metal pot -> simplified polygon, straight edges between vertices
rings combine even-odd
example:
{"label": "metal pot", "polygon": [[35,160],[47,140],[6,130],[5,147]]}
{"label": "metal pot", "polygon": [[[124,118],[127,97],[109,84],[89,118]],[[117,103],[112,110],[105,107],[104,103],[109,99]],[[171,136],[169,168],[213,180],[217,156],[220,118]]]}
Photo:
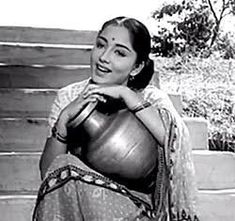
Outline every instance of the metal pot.
{"label": "metal pot", "polygon": [[[142,123],[136,117],[136,116],[127,109],[116,103],[109,102],[106,104],[99,102],[97,103],[91,103],[81,112],[77,118],[79,121],[79,125],[73,132],[74,135],[79,138],[80,145],[82,146],[81,151],[78,157],[89,166],[99,172],[131,188],[145,191],[150,190],[154,183],[156,174],[157,162],[157,141]],[[71,149],[71,153],[76,153],[76,149]]]}

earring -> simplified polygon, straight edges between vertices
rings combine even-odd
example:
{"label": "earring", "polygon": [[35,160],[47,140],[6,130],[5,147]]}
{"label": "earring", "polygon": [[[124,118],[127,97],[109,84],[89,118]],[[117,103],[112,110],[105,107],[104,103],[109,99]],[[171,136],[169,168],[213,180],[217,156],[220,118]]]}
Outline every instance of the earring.
{"label": "earring", "polygon": [[129,81],[133,81],[135,78],[135,76],[130,75],[129,77]]}

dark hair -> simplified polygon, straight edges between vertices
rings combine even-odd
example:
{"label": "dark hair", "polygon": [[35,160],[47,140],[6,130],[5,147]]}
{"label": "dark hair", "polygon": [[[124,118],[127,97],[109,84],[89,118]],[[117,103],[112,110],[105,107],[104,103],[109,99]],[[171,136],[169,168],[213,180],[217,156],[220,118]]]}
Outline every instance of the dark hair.
{"label": "dark hair", "polygon": [[139,73],[133,78],[129,78],[127,86],[133,89],[138,90],[145,88],[149,83],[151,79],[154,72],[154,65],[153,61],[149,58],[149,56],[151,49],[151,37],[148,30],[144,24],[137,20],[133,18],[129,18],[122,16],[121,17],[117,17],[110,20],[104,23],[101,29],[98,34],[99,34],[107,27],[111,25],[120,26],[125,27],[129,32],[133,49],[134,49],[137,54],[137,59],[136,64],[138,65],[143,63],[144,61],[144,66],[140,73]]}

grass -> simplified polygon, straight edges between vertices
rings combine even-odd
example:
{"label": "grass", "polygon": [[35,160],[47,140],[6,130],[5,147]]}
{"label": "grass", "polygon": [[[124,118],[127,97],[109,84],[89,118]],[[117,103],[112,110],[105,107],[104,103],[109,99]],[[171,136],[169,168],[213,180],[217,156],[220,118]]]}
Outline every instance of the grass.
{"label": "grass", "polygon": [[216,58],[215,57],[204,59],[185,56],[169,58],[163,58],[159,57],[155,58],[155,71],[159,78],[161,89],[169,93],[178,93],[182,94],[183,106],[183,115],[193,117],[203,117],[208,120],[209,124],[209,142],[209,149],[212,150],[231,151],[235,152],[235,73],[235,60],[228,60]]}

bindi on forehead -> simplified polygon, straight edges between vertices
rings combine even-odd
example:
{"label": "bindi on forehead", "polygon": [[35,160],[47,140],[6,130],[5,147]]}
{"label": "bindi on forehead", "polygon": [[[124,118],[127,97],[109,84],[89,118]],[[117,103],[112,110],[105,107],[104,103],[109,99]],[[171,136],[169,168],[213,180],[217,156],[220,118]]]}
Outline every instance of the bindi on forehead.
{"label": "bindi on forehead", "polygon": [[116,38],[112,37],[112,41],[115,41],[115,39]]}

